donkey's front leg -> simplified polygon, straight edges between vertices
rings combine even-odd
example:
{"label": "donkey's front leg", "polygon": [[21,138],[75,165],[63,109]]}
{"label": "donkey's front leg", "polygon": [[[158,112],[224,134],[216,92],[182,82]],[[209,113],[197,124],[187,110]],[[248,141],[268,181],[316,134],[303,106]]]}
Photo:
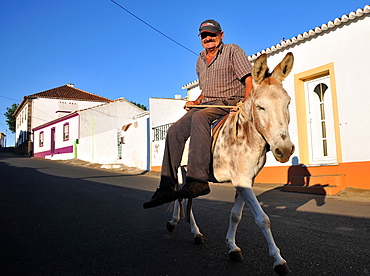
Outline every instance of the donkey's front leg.
{"label": "donkey's front leg", "polygon": [[269,253],[275,260],[274,264],[274,268],[277,274],[282,275],[287,275],[291,272],[285,261],[280,254],[280,250],[276,245],[271,232],[270,225],[270,220],[263,210],[256,197],[252,189],[253,188],[244,188],[238,187],[237,189],[242,196],[245,202],[252,212],[254,216],[256,222],[259,227],[262,231],[267,241],[269,249]]}
{"label": "donkey's front leg", "polygon": [[234,205],[231,211],[228,231],[226,237],[226,243],[229,247],[229,258],[235,261],[240,261],[244,260],[242,255],[241,250],[236,244],[235,238],[238,225],[241,220],[242,214],[243,209],[245,204],[241,195],[237,189],[234,201]]}

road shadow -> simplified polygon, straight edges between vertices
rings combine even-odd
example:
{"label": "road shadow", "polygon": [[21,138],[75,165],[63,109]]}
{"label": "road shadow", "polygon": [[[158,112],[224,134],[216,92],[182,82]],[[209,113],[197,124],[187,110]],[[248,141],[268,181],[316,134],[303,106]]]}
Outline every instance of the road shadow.
{"label": "road shadow", "polygon": [[311,201],[315,201],[315,205],[319,207],[325,205],[326,201],[326,195],[324,194],[305,193],[305,194],[293,192],[287,192],[283,190],[285,186],[285,185],[277,187],[262,193],[257,196],[260,203],[263,208],[269,210],[278,210],[283,211],[281,210],[297,211],[301,207]]}
{"label": "road shadow", "polygon": [[[254,222],[251,212],[246,208],[237,235],[238,243],[243,249],[245,261],[238,263],[228,261],[227,250],[224,240],[228,225],[235,189],[228,185],[213,185],[211,195],[218,193],[215,197],[194,199],[194,212],[206,242],[203,246],[195,245],[188,225],[184,220],[172,234],[166,230],[166,223],[170,218],[170,213],[166,212],[169,204],[146,210],[141,205],[151,197],[158,183],[158,179],[141,176],[128,177],[108,172],[72,168],[51,162],[19,157],[23,160],[7,159],[0,161],[0,184],[0,275],[216,275],[249,275],[258,276],[273,275],[272,264],[263,235]],[[305,275],[306,270],[312,275],[361,275],[366,267],[369,236],[364,234],[369,224],[369,219],[296,211],[299,207],[321,195],[305,195],[283,192],[278,189],[260,190],[256,192],[271,220],[275,239],[296,275]],[[346,258],[343,259],[342,247],[346,249]],[[321,224],[326,224],[323,231]]]}

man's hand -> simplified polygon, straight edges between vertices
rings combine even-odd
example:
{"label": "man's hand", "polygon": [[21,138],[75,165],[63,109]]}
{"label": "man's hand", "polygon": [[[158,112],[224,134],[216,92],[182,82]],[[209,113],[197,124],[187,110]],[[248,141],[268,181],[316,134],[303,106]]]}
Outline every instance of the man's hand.
{"label": "man's hand", "polygon": [[249,96],[253,88],[253,84],[252,80],[253,82],[252,76],[248,76],[245,81],[246,85],[245,89],[245,93],[243,102],[245,102]]}
{"label": "man's hand", "polygon": [[189,111],[191,109],[187,106],[194,105],[198,105],[200,104],[200,100],[196,100],[194,101],[187,101],[184,107],[185,110]]}

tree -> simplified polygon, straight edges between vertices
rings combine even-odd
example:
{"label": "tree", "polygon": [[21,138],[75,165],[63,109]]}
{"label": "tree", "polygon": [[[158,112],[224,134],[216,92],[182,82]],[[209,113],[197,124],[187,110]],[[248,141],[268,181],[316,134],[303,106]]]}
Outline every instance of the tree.
{"label": "tree", "polygon": [[134,102],[131,101],[131,103],[135,104],[137,106],[146,111],[147,109],[148,108],[144,105]]}
{"label": "tree", "polygon": [[19,104],[13,103],[9,109],[9,107],[5,108],[8,110],[4,113],[4,115],[6,118],[6,122],[10,131],[13,133],[15,133],[16,129],[16,121],[14,116],[13,115]]}

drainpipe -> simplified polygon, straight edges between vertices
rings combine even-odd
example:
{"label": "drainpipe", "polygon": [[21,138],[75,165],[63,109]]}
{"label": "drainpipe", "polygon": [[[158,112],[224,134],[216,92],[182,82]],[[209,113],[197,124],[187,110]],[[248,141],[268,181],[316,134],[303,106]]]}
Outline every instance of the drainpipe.
{"label": "drainpipe", "polygon": [[77,149],[78,139],[75,139],[74,141],[73,148],[74,158],[77,158]]}

